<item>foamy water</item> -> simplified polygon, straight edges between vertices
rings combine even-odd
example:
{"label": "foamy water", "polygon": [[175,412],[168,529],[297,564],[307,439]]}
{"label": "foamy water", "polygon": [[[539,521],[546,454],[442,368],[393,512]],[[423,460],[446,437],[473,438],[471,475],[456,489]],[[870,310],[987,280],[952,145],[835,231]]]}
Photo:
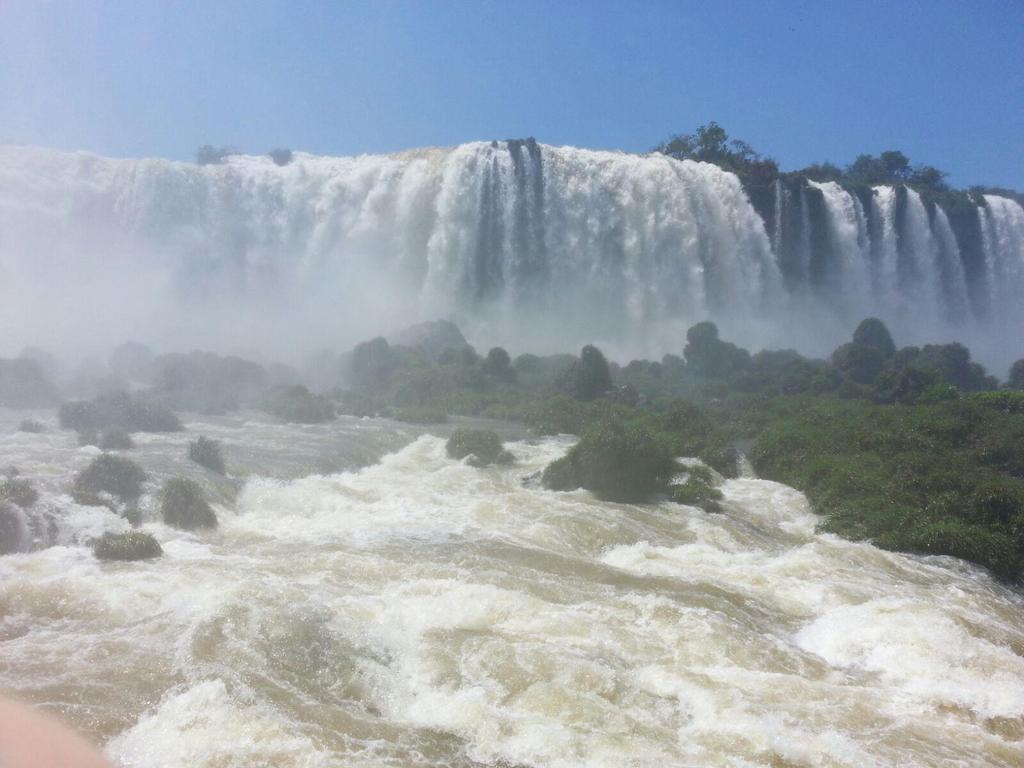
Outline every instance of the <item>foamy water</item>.
{"label": "foamy water", "polygon": [[725,482],[723,515],[667,503],[638,506],[600,503],[586,492],[553,493],[525,480],[567,449],[567,439],[510,442],[516,465],[478,470],[446,457],[442,438],[383,421],[344,420],[321,428],[272,425],[253,417],[189,423],[190,433],[143,437],[134,455],[157,479],[180,472],[202,476],[183,459],[184,444],[200,430],[225,441],[231,479],[205,482],[222,523],[217,531],[193,535],[156,523],[151,500],[144,500],[144,527],[162,541],[165,557],[148,563],[100,564],[82,544],[90,534],[125,525],[106,511],[77,507],[60,494],[93,451],[76,447],[71,433],[12,434],[13,414],[0,414],[0,466],[15,463],[63,517],[57,547],[0,558],[0,689],[63,714],[124,766],[775,766],[1019,766],[1024,759],[1024,598],[973,567],[947,558],[912,558],[818,534],[803,495],[780,484],[749,478]]}

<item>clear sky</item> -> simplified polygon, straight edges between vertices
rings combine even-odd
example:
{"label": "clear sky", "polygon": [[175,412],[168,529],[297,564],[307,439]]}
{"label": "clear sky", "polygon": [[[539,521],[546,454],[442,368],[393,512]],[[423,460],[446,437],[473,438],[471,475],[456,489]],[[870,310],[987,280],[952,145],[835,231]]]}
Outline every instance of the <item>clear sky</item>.
{"label": "clear sky", "polygon": [[0,141],[85,149],[117,156],[161,156],[189,160],[200,144],[230,145],[255,154],[279,145],[328,155],[377,152],[482,139],[534,136],[545,143],[644,151],[671,133],[686,132],[711,119],[791,170],[822,159],[844,164],[858,153],[900,148],[913,160],[946,169],[957,186],[981,183],[1024,189],[1024,0],[841,2],[628,2],[541,2],[312,2],[200,2],[0,0]]}

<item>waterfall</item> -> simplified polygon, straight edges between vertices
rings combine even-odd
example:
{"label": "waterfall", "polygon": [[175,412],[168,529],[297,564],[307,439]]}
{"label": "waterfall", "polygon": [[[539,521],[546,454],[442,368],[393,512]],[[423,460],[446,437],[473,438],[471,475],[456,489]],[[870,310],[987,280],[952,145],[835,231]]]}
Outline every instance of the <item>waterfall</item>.
{"label": "waterfall", "polygon": [[868,249],[867,225],[862,206],[856,198],[835,182],[820,183],[811,181],[809,185],[822,193],[828,216],[828,227],[830,256],[824,260],[826,265],[825,279],[831,300],[840,302],[843,306],[841,311],[848,316],[863,315],[873,309],[869,278],[870,255]]}
{"label": "waterfall", "polygon": [[1019,336],[1024,323],[1024,208],[1013,200],[993,195],[984,195],[985,206],[979,209],[981,220],[982,243],[992,315],[995,323]]}
{"label": "waterfall", "polygon": [[[236,156],[219,165],[200,166],[161,160],[112,160],[91,155],[15,147],[0,147],[0,226],[11,235],[0,248],[0,273],[9,278],[0,289],[0,318],[15,327],[58,294],[68,314],[105,323],[109,334],[151,331],[155,315],[162,314],[165,335],[208,340],[210,323],[218,327],[214,336],[239,346],[251,338],[291,345],[280,326],[323,332],[316,342],[350,343],[400,324],[439,317],[455,318],[475,340],[563,350],[593,340],[653,354],[681,348],[686,326],[709,317],[736,334],[759,333],[770,313],[784,304],[781,278],[764,226],[735,176],[709,164],[621,153],[550,147],[529,140],[477,143],[391,155],[330,158],[296,153],[293,163],[279,168],[269,158]],[[69,318],[46,328],[81,343],[79,322]]]}
{"label": "waterfall", "polygon": [[1005,327],[1020,320],[1024,274],[1024,210],[1013,200],[989,194],[978,212],[982,264],[972,265],[972,287],[992,311],[968,302],[961,231],[945,212],[910,189],[882,186],[856,194],[833,182],[776,181],[767,227],[736,176],[713,165],[649,155],[546,146],[528,138],[360,157],[322,157],[299,153],[283,168],[266,157],[232,156],[222,164],[205,166],[155,159],[125,160],[23,147],[0,145],[0,324],[8,330],[5,354],[32,342],[89,351],[133,335],[158,344],[280,349],[348,344],[408,323],[443,317],[457,321],[476,344],[559,352],[594,341],[620,357],[679,352],[688,325],[710,318],[741,344],[794,346],[818,355],[834,347],[860,318],[875,313],[906,343],[985,336],[986,316]]}

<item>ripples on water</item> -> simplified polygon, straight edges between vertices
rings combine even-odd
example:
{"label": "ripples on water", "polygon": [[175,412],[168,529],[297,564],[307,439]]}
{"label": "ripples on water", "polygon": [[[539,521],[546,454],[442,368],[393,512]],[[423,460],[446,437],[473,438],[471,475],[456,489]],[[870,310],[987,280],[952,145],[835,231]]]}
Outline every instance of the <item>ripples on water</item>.
{"label": "ripples on water", "polygon": [[43,491],[42,508],[59,509],[55,547],[0,558],[0,689],[63,714],[126,766],[652,766],[1020,766],[1024,756],[1024,598],[969,565],[946,558],[912,558],[818,534],[803,496],[784,486],[751,478],[728,481],[721,516],[667,503],[645,506],[600,503],[585,492],[551,493],[523,481],[570,445],[562,439],[512,442],[515,466],[478,470],[446,458],[443,439],[391,422],[350,419],[315,428],[269,424],[256,417],[190,421],[185,434],[138,436],[133,457],[151,473],[151,488],[170,474],[205,475],[184,459],[185,444],[200,432],[223,440],[231,477],[203,479],[222,521],[219,530],[195,535],[162,526],[147,502],[144,526],[164,545],[165,557],[146,563],[98,563],[83,544],[90,536],[126,525],[105,510],[76,506],[62,493],[96,450],[77,447],[73,433],[57,431],[51,414],[43,435],[13,432],[24,413],[0,412],[0,466],[14,464]]}

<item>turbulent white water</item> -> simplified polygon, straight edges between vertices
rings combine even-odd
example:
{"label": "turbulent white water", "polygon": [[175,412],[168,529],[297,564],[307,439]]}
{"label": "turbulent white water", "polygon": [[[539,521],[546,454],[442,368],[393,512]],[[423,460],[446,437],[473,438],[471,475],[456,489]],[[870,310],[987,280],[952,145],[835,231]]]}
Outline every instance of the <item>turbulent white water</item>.
{"label": "turbulent white water", "polygon": [[982,234],[989,293],[994,319],[1000,324],[1014,329],[1018,334],[1024,326],[1024,227],[1024,209],[1013,201],[997,196],[985,195],[987,206],[983,213]]}
{"label": "turbulent white water", "polygon": [[[284,168],[265,157],[233,156],[221,165],[200,166],[154,159],[127,160],[0,145],[0,323],[8,330],[0,353],[11,354],[27,343],[86,351],[122,341],[126,331],[161,346],[257,347],[272,352],[343,346],[412,322],[443,317],[455,319],[478,345],[502,343],[516,350],[561,351],[596,341],[617,357],[679,352],[686,326],[710,317],[726,335],[749,346],[794,344],[813,354],[828,351],[866,314],[880,314],[905,342],[1003,337],[1008,331],[990,324],[1020,319],[1019,284],[1024,267],[1024,210],[1012,200],[989,195],[978,215],[985,254],[963,252],[943,210],[929,210],[912,190],[898,206],[896,190],[882,186],[866,201],[830,182],[784,189],[780,181],[763,221],[735,176],[711,165],[667,158],[544,146],[530,140],[476,143],[390,155],[332,158],[299,154]],[[809,209],[811,193],[822,195],[821,211]],[[970,259],[981,262],[973,272],[964,268]]]}
{"label": "turbulent white water", "polygon": [[103,744],[111,757],[128,767],[331,766],[825,766],[1020,766],[1024,754],[1024,599],[975,568],[948,558],[911,558],[817,533],[803,496],[784,486],[751,478],[725,482],[723,515],[666,503],[640,507],[598,502],[586,492],[553,493],[522,482],[569,446],[561,439],[511,442],[515,466],[479,470],[446,457],[443,440],[385,422],[344,419],[332,425],[299,428],[242,418],[189,423],[191,434],[140,436],[135,457],[151,472],[150,490],[168,474],[202,475],[184,460],[185,442],[199,430],[223,440],[233,480],[201,479],[217,500],[220,529],[191,535],[155,523],[151,497],[144,497],[144,527],[162,541],[165,557],[145,564],[99,564],[81,543],[90,535],[126,524],[104,510],[76,506],[61,492],[95,449],[75,447],[74,435],[53,430],[38,435],[10,431],[22,414],[0,411],[0,465],[15,463],[44,490],[41,505],[63,510],[59,546],[0,558],[0,689],[60,712]]}

